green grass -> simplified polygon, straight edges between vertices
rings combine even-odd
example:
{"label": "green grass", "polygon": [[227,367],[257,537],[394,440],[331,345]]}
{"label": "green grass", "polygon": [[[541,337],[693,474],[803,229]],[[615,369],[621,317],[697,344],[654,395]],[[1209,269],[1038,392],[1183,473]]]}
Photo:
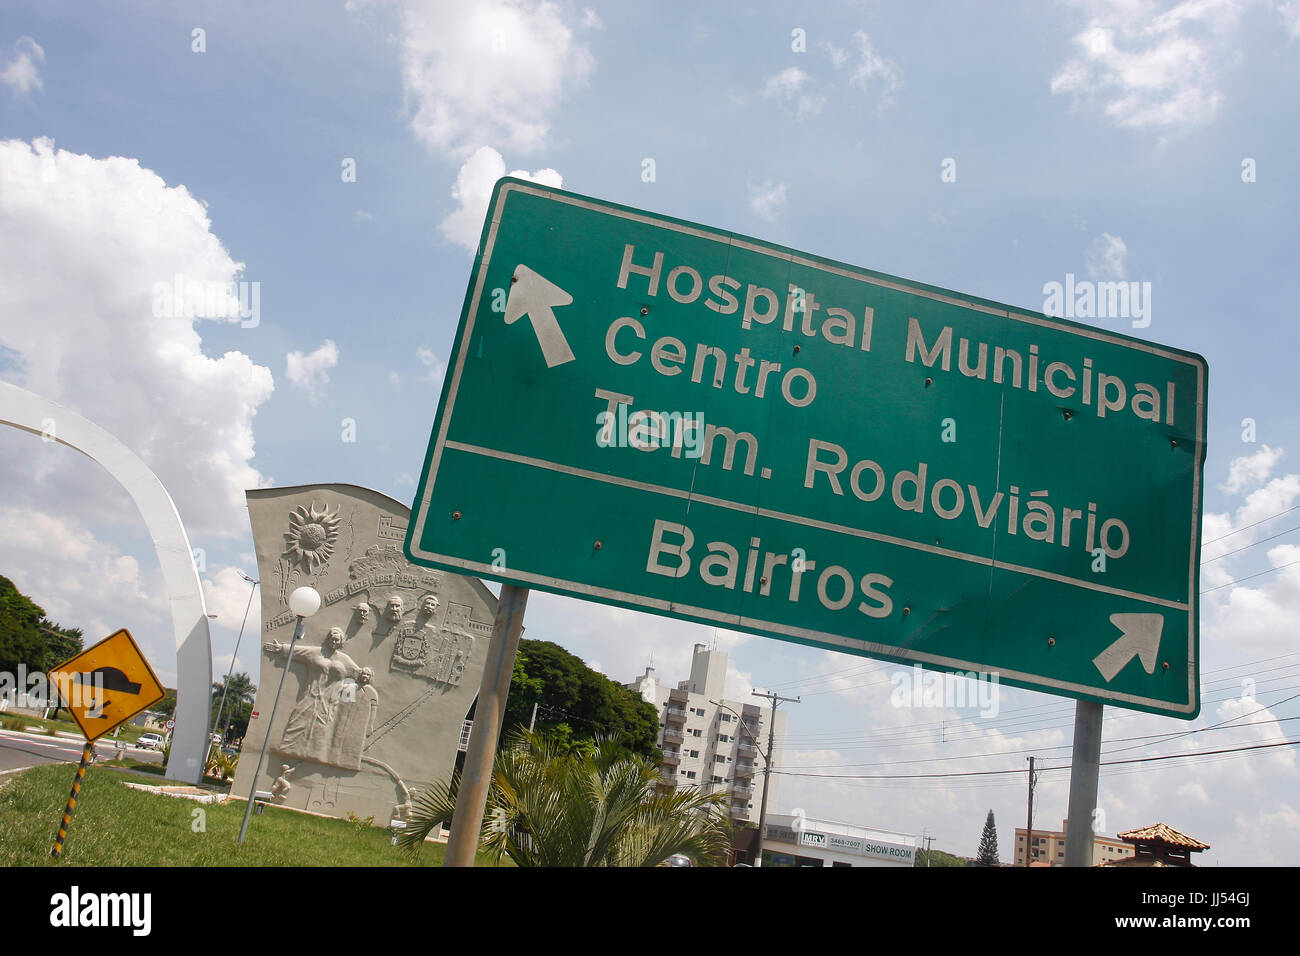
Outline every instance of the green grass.
{"label": "green grass", "polygon": [[[45,765],[15,775],[0,786],[0,866],[436,866],[442,863],[444,846],[428,842],[415,857],[391,845],[390,831],[377,827],[357,828],[346,820],[320,818],[272,807],[252,816],[244,845],[235,844],[245,807],[241,800],[222,805],[201,805],[188,800],[153,795],[125,787],[125,781],[147,782],[97,765],[88,769],[60,863],[51,859],[50,852],[76,770],[71,765]],[[478,866],[493,866],[491,855],[479,854]],[[207,832],[193,830],[201,819]]]}

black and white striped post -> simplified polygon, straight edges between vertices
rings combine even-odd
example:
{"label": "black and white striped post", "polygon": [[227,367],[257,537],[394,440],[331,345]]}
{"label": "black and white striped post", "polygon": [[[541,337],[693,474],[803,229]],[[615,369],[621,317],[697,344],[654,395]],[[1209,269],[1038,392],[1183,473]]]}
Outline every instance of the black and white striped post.
{"label": "black and white striped post", "polygon": [[64,811],[51,855],[56,861],[60,858],[70,825],[73,812],[75,808],[85,774],[93,755],[93,743],[88,741],[84,746],[81,759],[67,804]]}

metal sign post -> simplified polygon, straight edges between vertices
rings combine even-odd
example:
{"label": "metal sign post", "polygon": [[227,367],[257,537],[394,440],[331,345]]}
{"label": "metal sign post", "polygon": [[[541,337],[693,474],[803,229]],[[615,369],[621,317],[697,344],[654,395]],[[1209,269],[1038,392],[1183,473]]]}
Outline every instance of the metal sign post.
{"label": "metal sign post", "polygon": [[93,756],[93,742],[86,741],[84,747],[69,798],[64,811],[51,854],[52,858],[56,860],[60,859],[65,841],[70,827],[72,815],[79,797],[84,777],[89,763]]}
{"label": "metal sign post", "polygon": [[528,589],[504,583],[501,590],[493,633],[484,666],[470,739],[463,767],[449,839],[443,866],[473,866],[480,839],[483,818],[491,783],[497,744],[501,729],[529,593]]}
{"label": "metal sign post", "polygon": [[1065,866],[1070,867],[1091,866],[1093,861],[1094,827],[1093,815],[1097,801],[1103,710],[1103,704],[1079,699],[1076,703],[1076,709],[1070,781]]}

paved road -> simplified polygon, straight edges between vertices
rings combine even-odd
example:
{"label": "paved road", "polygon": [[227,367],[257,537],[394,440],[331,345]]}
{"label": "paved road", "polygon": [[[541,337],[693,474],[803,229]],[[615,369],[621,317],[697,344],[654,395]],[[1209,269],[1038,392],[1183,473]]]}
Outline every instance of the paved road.
{"label": "paved road", "polygon": [[[79,741],[71,738],[33,736],[0,730],[0,773],[12,770],[49,763],[79,763],[83,744]],[[127,746],[127,754],[129,758],[145,762],[162,763],[162,753]],[[111,759],[115,749],[111,739],[97,744],[97,754],[103,759]]]}

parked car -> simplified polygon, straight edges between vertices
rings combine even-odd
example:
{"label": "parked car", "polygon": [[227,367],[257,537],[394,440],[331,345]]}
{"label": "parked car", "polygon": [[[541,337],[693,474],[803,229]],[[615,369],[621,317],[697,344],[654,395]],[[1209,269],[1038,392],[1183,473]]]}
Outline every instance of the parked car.
{"label": "parked car", "polygon": [[145,733],[140,735],[135,746],[141,749],[162,751],[165,746],[163,737],[155,733]]}

